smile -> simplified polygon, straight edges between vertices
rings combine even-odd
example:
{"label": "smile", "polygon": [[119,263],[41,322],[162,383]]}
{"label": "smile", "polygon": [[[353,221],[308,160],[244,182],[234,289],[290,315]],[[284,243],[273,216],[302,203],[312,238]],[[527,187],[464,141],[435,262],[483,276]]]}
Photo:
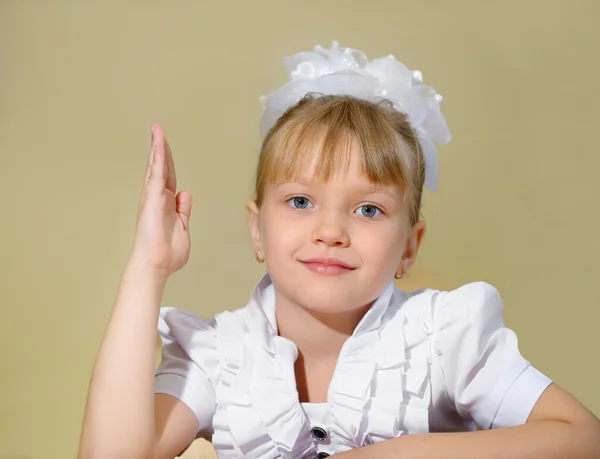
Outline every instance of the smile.
{"label": "smile", "polygon": [[304,266],[313,272],[323,275],[338,275],[350,272],[356,269],[356,268],[345,263],[340,260],[333,258],[310,258],[312,259],[300,260],[300,261]]}

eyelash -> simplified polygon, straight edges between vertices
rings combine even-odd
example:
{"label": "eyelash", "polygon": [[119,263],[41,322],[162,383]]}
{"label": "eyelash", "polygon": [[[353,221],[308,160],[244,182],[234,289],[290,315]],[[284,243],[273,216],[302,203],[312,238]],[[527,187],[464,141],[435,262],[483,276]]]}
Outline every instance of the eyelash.
{"label": "eyelash", "polygon": [[[362,215],[364,218],[371,219],[378,217],[384,214],[383,210],[377,206],[372,204],[364,204],[360,206],[357,210],[361,209],[365,207],[371,207],[375,209],[380,214],[370,217]],[[297,199],[304,199],[310,203],[312,204],[310,200],[306,197],[301,195],[297,195],[299,196],[294,196],[287,200],[286,202],[291,205],[293,209],[299,210],[303,210],[306,208],[299,208],[294,206],[293,202]]]}

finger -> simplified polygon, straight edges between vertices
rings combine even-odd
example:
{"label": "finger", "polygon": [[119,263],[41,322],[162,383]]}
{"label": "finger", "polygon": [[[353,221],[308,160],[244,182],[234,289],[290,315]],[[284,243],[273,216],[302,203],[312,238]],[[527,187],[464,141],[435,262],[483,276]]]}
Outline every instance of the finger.
{"label": "finger", "polygon": [[152,125],[151,128],[151,141],[149,150],[148,155],[144,181],[144,186],[148,181],[150,174],[151,169],[153,160],[154,142],[154,125]]}
{"label": "finger", "polygon": [[154,135],[153,158],[149,177],[149,181],[161,186],[161,188],[165,186],[166,179],[165,149],[164,144],[165,140],[164,136],[164,132],[162,128],[159,124],[154,124]]}
{"label": "finger", "polygon": [[174,161],[171,149],[169,143],[165,137],[165,157],[167,172],[167,176],[166,187],[175,194],[176,192],[177,182]]}
{"label": "finger", "polygon": [[181,217],[183,223],[186,230],[189,228],[189,224],[192,206],[192,197],[190,193],[186,191],[182,191],[177,194],[176,199],[176,208],[178,213]]}

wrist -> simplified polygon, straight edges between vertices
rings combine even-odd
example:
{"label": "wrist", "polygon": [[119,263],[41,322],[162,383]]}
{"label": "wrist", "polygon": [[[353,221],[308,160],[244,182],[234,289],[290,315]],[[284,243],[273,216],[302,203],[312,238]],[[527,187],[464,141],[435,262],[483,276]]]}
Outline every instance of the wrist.
{"label": "wrist", "polygon": [[343,452],[335,455],[336,459],[338,456],[342,459],[370,459],[375,457],[382,459],[411,459],[412,455],[408,452],[410,451],[405,445],[407,436],[402,436],[382,441],[369,445]]}
{"label": "wrist", "polygon": [[410,459],[415,456],[410,453],[410,449],[406,446],[408,435],[403,435],[398,437],[378,442],[368,446],[351,451],[361,453],[356,455],[356,459],[365,457],[365,459],[375,457],[383,459],[383,458],[396,459]]}
{"label": "wrist", "polygon": [[135,258],[136,257],[131,256],[127,263],[124,272],[124,277],[129,278],[129,277],[142,278],[147,281],[160,284],[165,285],[170,274],[166,269],[158,268]]}

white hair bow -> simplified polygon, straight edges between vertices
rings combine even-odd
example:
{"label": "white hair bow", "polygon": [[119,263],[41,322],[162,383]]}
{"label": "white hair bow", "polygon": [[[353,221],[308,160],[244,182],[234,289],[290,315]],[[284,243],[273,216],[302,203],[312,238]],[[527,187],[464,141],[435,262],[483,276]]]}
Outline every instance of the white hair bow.
{"label": "white hair bow", "polygon": [[260,133],[264,136],[286,109],[296,104],[308,93],[316,93],[324,95],[347,95],[375,102],[386,100],[390,101],[396,110],[407,114],[409,120],[417,135],[423,151],[425,163],[425,186],[433,191],[437,191],[438,171],[437,146],[446,144],[452,139],[444,117],[440,110],[441,96],[431,87],[423,84],[422,72],[410,69],[390,55],[369,61],[366,55],[359,50],[341,47],[334,41],[330,50],[317,45],[313,51],[300,52],[283,60],[289,75],[290,81],[269,95],[262,96],[260,100],[263,110]]}

